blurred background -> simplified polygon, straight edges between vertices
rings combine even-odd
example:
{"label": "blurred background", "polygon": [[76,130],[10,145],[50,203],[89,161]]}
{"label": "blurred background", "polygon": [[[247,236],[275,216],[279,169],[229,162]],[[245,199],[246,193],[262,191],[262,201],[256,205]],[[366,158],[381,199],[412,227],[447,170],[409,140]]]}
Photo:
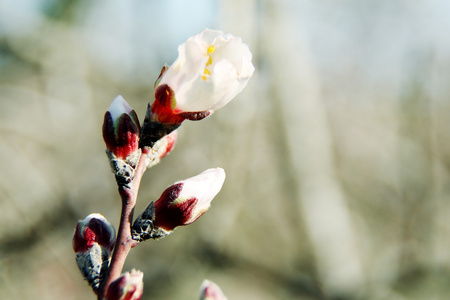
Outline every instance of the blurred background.
{"label": "blurred background", "polygon": [[450,292],[450,79],[450,2],[443,0],[276,0],[144,0],[123,1],[117,0],[0,0],[0,299],[96,299],[76,267],[71,241],[75,223],[94,211],[102,214],[117,227],[121,203],[106,157],[101,132],[104,113],[115,96],[121,93],[143,120],[147,103],[153,101],[153,85],[164,63],[171,64],[177,56],[177,45],[206,28],[219,29],[243,38],[252,51],[256,72],[247,87],[237,98],[206,121],[183,123],[175,151],[143,176],[136,212],[140,212],[170,184],[216,166],[226,169],[227,180],[208,213],[188,227],[180,228],[164,240],[142,243],[129,254],[125,269],[137,268],[145,272],[144,299],[197,299],[200,284],[205,277],[219,284],[230,300],[311,299],[447,299]]}

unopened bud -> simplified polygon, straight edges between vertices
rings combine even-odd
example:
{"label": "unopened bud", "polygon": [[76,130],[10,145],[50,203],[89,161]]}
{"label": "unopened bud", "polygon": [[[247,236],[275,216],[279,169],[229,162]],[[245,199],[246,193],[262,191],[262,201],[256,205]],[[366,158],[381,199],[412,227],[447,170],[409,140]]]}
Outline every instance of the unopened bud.
{"label": "unopened bud", "polygon": [[128,187],[134,176],[134,171],[140,156],[139,140],[140,134],[140,126],[138,118],[134,110],[128,104],[120,94],[113,101],[105,114],[103,126],[103,136],[107,149],[107,154],[110,160],[112,170],[115,175],[119,185]]}
{"label": "unopened bud", "polygon": [[178,131],[175,130],[168,135],[167,135],[162,138],[157,142],[156,142],[152,148],[147,160],[147,168],[150,168],[154,166],[159,163],[161,159],[168,155],[173,149],[175,146],[176,141],[178,136]]}
{"label": "unopened bud", "polygon": [[126,159],[127,157],[138,149],[140,130],[140,126],[138,118],[135,112],[124,99],[123,97],[119,95],[113,101],[105,114],[103,129],[103,137],[108,150],[112,152],[118,159]]}
{"label": "unopened bud", "polygon": [[106,296],[106,300],[140,300],[142,296],[143,290],[143,273],[140,271],[133,270],[125,273],[110,284]]}
{"label": "unopened bud", "polygon": [[182,181],[177,182],[165,190],[159,199],[154,203],[155,213],[155,219],[153,222],[154,227],[170,232],[176,227],[190,224],[196,220],[208,210],[213,199],[221,189],[225,179],[225,174],[224,170],[220,168],[210,169],[203,172],[198,175]]}
{"label": "unopened bud", "polygon": [[88,250],[96,243],[111,252],[114,246],[115,242],[115,230],[113,226],[109,223],[105,217],[97,213],[93,213],[88,216],[83,220],[78,221],[74,234],[73,239],[73,248],[75,252],[85,252]]}
{"label": "unopened bud", "polygon": [[201,286],[200,291],[200,300],[227,300],[227,299],[218,285],[213,282],[208,280],[204,280]]}
{"label": "unopened bud", "polygon": [[165,190],[156,202],[151,202],[148,206],[136,219],[132,227],[132,238],[137,241],[144,241],[148,239],[158,239],[170,234],[177,226],[182,226],[190,224],[196,220],[208,210],[211,202],[220,190],[225,180],[225,174],[224,170],[220,168],[206,170],[198,175],[182,181],[177,182]]}
{"label": "unopened bud", "polygon": [[80,220],[76,227],[73,238],[73,248],[76,254],[76,262],[83,276],[95,290],[98,288],[106,275],[108,269],[110,256],[115,242],[115,231],[113,226],[100,214],[91,214],[83,220]]}

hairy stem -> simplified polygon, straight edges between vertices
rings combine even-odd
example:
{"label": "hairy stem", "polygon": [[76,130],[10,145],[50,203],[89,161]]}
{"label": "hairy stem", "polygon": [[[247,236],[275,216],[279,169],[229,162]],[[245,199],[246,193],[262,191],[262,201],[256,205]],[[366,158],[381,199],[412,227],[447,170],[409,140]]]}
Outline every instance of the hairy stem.
{"label": "hairy stem", "polygon": [[115,246],[107,276],[98,292],[98,299],[100,300],[105,298],[108,289],[111,283],[121,275],[124,264],[130,249],[137,245],[137,241],[133,240],[131,234],[131,228],[133,220],[133,215],[140,184],[142,176],[146,169],[146,161],[149,151],[149,147],[143,147],[141,156],[137,165],[131,189],[124,187],[119,187],[119,191],[122,201],[122,206],[120,222]]}

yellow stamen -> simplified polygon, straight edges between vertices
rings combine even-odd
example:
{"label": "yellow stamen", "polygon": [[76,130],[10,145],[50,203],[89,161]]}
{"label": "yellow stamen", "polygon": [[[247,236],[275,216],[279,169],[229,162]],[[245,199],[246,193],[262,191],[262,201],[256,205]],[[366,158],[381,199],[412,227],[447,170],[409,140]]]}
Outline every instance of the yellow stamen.
{"label": "yellow stamen", "polygon": [[209,70],[205,68],[204,72],[204,76],[203,74],[202,78],[205,82],[206,80],[209,76],[211,74]]}
{"label": "yellow stamen", "polygon": [[212,64],[212,58],[210,55],[206,64],[206,66],[208,66]]}
{"label": "yellow stamen", "polygon": [[[215,47],[212,45],[210,45],[207,49],[206,57],[207,55],[208,57],[208,59],[206,63],[206,66],[209,66],[213,64],[211,54],[215,51]],[[203,74],[202,78],[205,82],[207,79],[211,74],[209,70],[205,68],[204,72],[204,76]]]}
{"label": "yellow stamen", "polygon": [[213,45],[209,46],[207,49],[207,53],[211,54],[212,53],[214,52],[215,48]]}

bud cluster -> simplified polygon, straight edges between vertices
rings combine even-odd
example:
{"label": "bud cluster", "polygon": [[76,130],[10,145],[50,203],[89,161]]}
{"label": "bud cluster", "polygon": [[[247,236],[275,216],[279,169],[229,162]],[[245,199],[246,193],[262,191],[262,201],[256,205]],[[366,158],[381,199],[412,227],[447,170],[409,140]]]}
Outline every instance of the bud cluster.
{"label": "bud cluster", "polygon": [[[121,274],[124,262],[129,250],[138,243],[150,239],[157,239],[169,235],[177,227],[193,223],[209,209],[211,202],[221,189],[225,179],[225,171],[220,168],[209,169],[193,177],[176,182],[167,188],[156,201],[151,201],[145,210],[133,222],[133,213],[141,177],[145,170],[156,165],[173,150],[178,136],[178,129],[185,120],[198,121],[210,116],[229,102],[244,88],[254,71],[251,52],[241,39],[222,32],[207,29],[190,38],[178,48],[179,56],[171,66],[164,66],[155,84],[154,102],[148,105],[142,125],[135,111],[120,94],[114,99],[105,114],[102,129],[108,159],[117,183],[122,201],[122,213],[116,242],[115,228],[100,214],[92,214],[77,223],[73,239],[73,248],[76,254],[76,261],[83,276],[102,299],[115,300],[137,300],[141,298],[143,289],[143,273],[135,270]],[[227,299],[213,282],[204,281],[201,299],[222,300]],[[114,255],[110,256],[115,246]]]}

